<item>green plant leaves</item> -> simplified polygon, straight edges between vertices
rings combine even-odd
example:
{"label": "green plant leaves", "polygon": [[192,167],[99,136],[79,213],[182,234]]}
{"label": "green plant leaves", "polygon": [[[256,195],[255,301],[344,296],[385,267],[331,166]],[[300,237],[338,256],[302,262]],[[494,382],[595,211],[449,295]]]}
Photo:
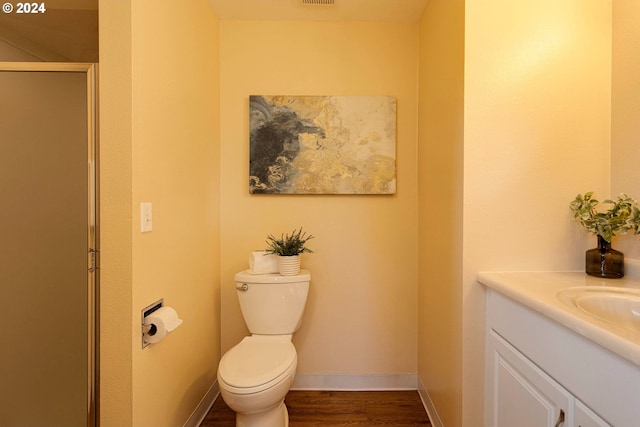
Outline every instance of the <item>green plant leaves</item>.
{"label": "green plant leaves", "polygon": [[[623,193],[618,196],[617,200],[606,199],[601,203],[597,200],[593,198],[593,192],[588,192],[583,195],[579,194],[576,197],[570,204],[570,208],[573,212],[575,220],[581,224],[586,230],[592,233],[603,237],[607,242],[611,242],[612,236],[625,234],[631,230],[636,234],[640,234],[640,209],[638,208],[637,201]],[[603,208],[604,205],[610,206],[609,209]]]}
{"label": "green plant leaves", "polygon": [[266,250],[267,253],[283,256],[294,256],[306,252],[310,253],[314,252],[305,246],[306,242],[315,236],[308,235],[300,228],[299,230],[295,230],[290,234],[281,234],[280,238],[277,238],[272,235],[268,235],[266,242],[268,246]]}

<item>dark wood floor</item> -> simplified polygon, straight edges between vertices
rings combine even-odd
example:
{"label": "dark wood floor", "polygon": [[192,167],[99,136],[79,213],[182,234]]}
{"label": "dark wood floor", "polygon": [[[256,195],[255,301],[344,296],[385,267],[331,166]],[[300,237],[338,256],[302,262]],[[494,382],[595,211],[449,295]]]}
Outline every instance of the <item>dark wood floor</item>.
{"label": "dark wood floor", "polygon": [[[432,426],[425,411],[417,391],[383,391],[379,392],[365,391],[361,392],[341,391],[290,391],[285,400],[288,409],[291,427],[347,426],[352,427],[377,426],[411,427],[420,426]],[[224,402],[220,395],[199,427],[235,427],[235,414]]]}

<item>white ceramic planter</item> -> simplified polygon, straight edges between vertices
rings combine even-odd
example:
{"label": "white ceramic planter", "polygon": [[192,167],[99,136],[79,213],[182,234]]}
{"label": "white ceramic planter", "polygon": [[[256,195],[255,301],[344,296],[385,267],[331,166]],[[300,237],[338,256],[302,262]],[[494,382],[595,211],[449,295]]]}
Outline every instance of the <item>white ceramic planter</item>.
{"label": "white ceramic planter", "polygon": [[296,275],[299,273],[301,261],[299,254],[294,256],[278,256],[278,266],[279,274],[283,276],[289,276]]}

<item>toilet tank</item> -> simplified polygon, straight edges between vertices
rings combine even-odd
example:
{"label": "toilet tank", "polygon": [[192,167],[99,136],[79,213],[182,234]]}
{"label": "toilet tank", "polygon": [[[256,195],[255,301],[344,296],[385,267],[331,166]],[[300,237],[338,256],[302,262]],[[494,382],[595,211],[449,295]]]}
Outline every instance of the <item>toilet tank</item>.
{"label": "toilet tank", "polygon": [[259,335],[281,335],[292,334],[300,328],[307,299],[311,274],[306,270],[300,270],[299,274],[294,276],[282,276],[278,274],[263,274],[259,275],[251,274],[245,271],[236,274],[235,279],[238,299],[245,322],[250,332]]}

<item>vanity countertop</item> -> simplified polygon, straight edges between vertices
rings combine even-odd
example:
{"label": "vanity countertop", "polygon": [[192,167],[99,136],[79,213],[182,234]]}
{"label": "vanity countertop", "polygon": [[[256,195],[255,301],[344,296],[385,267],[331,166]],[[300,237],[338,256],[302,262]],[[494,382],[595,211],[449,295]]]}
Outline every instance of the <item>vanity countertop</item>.
{"label": "vanity countertop", "polygon": [[557,297],[558,293],[568,288],[583,287],[640,289],[640,280],[625,277],[621,279],[605,279],[588,276],[583,272],[480,272],[478,276],[478,281],[487,287],[533,310],[538,312],[639,366],[640,366],[640,333],[636,332],[596,318],[576,307],[563,302]]}

